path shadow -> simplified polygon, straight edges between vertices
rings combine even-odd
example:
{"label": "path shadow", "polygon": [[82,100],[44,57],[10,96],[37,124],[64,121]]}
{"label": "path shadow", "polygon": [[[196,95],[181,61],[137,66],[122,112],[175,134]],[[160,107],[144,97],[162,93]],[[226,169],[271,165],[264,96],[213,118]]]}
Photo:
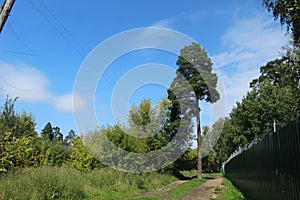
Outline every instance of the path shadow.
{"label": "path shadow", "polygon": [[176,170],[177,171],[173,171],[173,175],[180,180],[190,180],[196,178],[198,177],[196,176],[189,177],[191,176],[188,177],[183,175],[180,171]]}

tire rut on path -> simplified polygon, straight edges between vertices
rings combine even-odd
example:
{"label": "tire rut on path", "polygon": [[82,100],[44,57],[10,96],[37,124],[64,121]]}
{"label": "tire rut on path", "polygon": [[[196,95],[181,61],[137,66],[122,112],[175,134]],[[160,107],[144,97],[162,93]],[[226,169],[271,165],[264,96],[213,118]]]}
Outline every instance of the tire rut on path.
{"label": "tire rut on path", "polygon": [[137,195],[130,198],[131,199],[135,199],[145,197],[149,197],[162,194],[164,196],[166,196],[169,190],[173,189],[173,188],[177,187],[185,182],[188,182],[186,181],[177,181],[173,183],[172,183],[167,186],[163,188],[147,192],[143,194]]}
{"label": "tire rut on path", "polygon": [[225,186],[222,185],[223,179],[222,177],[217,177],[217,178],[209,180],[197,187],[190,193],[181,199],[184,200],[210,200],[210,198],[215,198],[216,200],[218,196],[215,193],[216,188],[220,188]]}

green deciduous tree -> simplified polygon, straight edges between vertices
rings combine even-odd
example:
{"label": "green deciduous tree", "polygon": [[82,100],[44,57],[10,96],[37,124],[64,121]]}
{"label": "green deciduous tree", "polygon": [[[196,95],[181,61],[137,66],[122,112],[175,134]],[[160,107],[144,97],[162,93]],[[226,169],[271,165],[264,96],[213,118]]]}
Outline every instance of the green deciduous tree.
{"label": "green deciduous tree", "polygon": [[64,164],[69,164],[79,169],[94,169],[102,167],[104,166],[86,150],[81,141],[81,139],[76,137],[74,131],[70,131],[66,142],[63,142],[63,135],[60,131],[60,127],[54,127],[54,129],[49,121],[41,132],[41,137],[39,137],[35,131],[35,123],[32,116],[24,112],[20,114],[15,111],[14,106],[17,98],[13,99],[7,98],[3,106],[0,110],[0,172],[5,172],[24,167],[45,165],[56,166],[61,166]]}
{"label": "green deciduous tree", "polygon": [[273,84],[268,80],[266,80],[253,89],[244,97],[240,103],[238,102],[235,107],[230,114],[231,122],[234,127],[237,127],[233,130],[234,138],[234,142],[238,143],[240,147],[241,146],[251,141],[255,137],[262,134],[269,133],[273,132],[273,125],[274,119],[278,128],[283,126],[295,116],[295,114],[293,111],[295,103],[294,95],[290,87],[279,87]]}
{"label": "green deciduous tree", "polygon": [[293,49],[288,49],[287,53],[282,58],[271,61],[260,68],[261,74],[258,78],[253,80],[250,84],[251,90],[243,97],[242,101],[237,103],[230,113],[230,118],[226,119],[224,125],[220,138],[217,144],[214,148],[217,153],[217,157],[226,158],[236,149],[250,142],[259,135],[274,132],[274,122],[276,130],[286,125],[286,123],[299,117],[300,111],[299,107],[300,101],[300,82],[299,51],[297,47]]}
{"label": "green deciduous tree", "polygon": [[272,12],[275,19],[275,20],[279,19],[281,24],[286,24],[288,30],[291,30],[293,36],[294,42],[294,43],[299,45],[300,33],[300,4],[299,0],[263,0],[263,5],[267,8],[269,12]]}
{"label": "green deciduous tree", "polygon": [[[169,135],[164,132],[164,126],[166,122],[167,118],[167,108],[169,104],[167,99],[164,98],[153,107],[152,108],[150,99],[146,99],[141,102],[139,106],[133,106],[129,112],[130,113],[129,118],[129,128],[125,131],[138,138],[133,139],[132,137],[132,142],[137,143],[134,145],[138,145],[140,150],[135,149],[138,152],[146,152],[153,151],[159,149],[168,143],[169,139]],[[146,150],[141,151],[143,147]]]}
{"label": "green deciduous tree", "polygon": [[144,99],[138,107],[137,108],[134,104],[132,107],[130,111],[129,110],[130,116],[130,122],[141,127],[144,127],[148,125],[151,121],[150,116],[151,100],[149,99]]}
{"label": "green deciduous tree", "polygon": [[21,114],[15,112],[14,105],[17,99],[10,99],[8,95],[3,107],[1,107],[0,114],[0,172],[5,172],[9,170],[14,168],[21,167],[30,166],[34,164],[36,154],[35,141],[37,137],[35,130],[35,123],[32,116],[24,112]]}
{"label": "green deciduous tree", "polygon": [[77,136],[78,137],[73,138],[73,145],[69,147],[71,152],[69,162],[68,160],[67,164],[76,168],[76,169],[83,170],[88,170],[99,169],[104,167],[104,165],[99,161],[87,150],[85,145],[83,143],[81,138]]}
{"label": "green deciduous tree", "polygon": [[300,112],[300,100],[299,102],[300,96],[300,49],[296,47],[292,48],[293,49],[288,48],[285,54],[280,59],[276,59],[269,62],[264,66],[260,68],[261,75],[256,79],[255,79],[250,83],[250,87],[255,88],[259,88],[263,82],[268,82],[274,86],[274,87],[283,88],[289,93],[293,93],[293,95],[289,97],[283,94],[287,99],[288,97],[290,101],[294,100],[291,103],[292,106],[290,112],[290,120],[295,119]]}
{"label": "green deciduous tree", "polygon": [[277,130],[284,126],[290,121],[294,120],[299,117],[300,113],[300,52],[299,47],[294,46],[293,48],[286,48],[286,52],[283,53],[282,57],[268,62],[268,63],[260,68],[261,73],[259,77],[253,80],[250,84],[251,89],[243,98],[241,102],[237,102],[235,106],[230,113],[229,118],[226,118],[222,132],[218,141],[214,148],[218,160],[224,162],[234,150],[242,146],[249,143],[254,139],[260,135],[274,132],[274,122],[275,124],[275,130]]}
{"label": "green deciduous tree", "polygon": [[70,152],[66,145],[61,142],[62,141],[55,140],[51,141],[47,140],[40,140],[38,145],[39,149],[38,163],[41,165],[57,166],[61,166],[66,162],[68,161],[70,154]]}
{"label": "green deciduous tree", "polygon": [[148,170],[155,169],[159,165],[164,165],[168,155],[169,151],[163,151],[164,153],[158,155],[154,155],[152,151],[160,150],[170,142],[168,133],[164,130],[167,117],[167,108],[169,104],[167,99],[165,98],[153,106],[151,104],[151,100],[145,99],[137,106],[133,105],[129,112],[128,122],[127,126],[119,124],[100,127],[93,131],[84,135],[83,138],[84,143],[89,151],[95,155],[105,164],[119,167],[131,171],[131,170],[138,171],[142,169]]}
{"label": "green deciduous tree", "polygon": [[[168,98],[171,100],[172,104],[171,112],[170,116],[171,120],[170,127],[171,125],[170,131],[176,131],[184,116],[189,115],[190,119],[195,118],[196,120],[197,133],[198,153],[198,177],[201,178],[202,177],[201,146],[200,111],[199,101],[202,100],[212,103],[216,102],[219,98],[219,94],[216,89],[217,83],[217,75],[212,72],[212,68],[213,64],[206,51],[199,44],[193,43],[190,45],[185,47],[181,50],[180,55],[176,63],[178,67],[176,72],[176,76],[171,84],[170,88],[168,91]],[[189,84],[184,84],[186,80]]]}

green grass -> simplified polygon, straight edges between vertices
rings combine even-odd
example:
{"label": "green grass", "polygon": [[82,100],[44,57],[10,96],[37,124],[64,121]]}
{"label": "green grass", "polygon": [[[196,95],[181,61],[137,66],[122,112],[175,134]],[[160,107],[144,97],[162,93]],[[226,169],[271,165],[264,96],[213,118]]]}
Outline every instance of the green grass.
{"label": "green grass", "polygon": [[197,171],[195,168],[194,170],[186,171],[180,171],[180,172],[184,177],[189,178],[193,178],[197,177]]}
{"label": "green grass", "polygon": [[52,167],[54,168],[39,168],[25,169],[21,171],[17,172],[13,174],[9,174],[5,177],[1,177],[0,182],[0,199],[29,200],[52,199],[79,199],[84,196],[84,192],[81,188],[82,184],[81,181],[81,177],[80,173],[76,170],[72,169],[60,168]]}
{"label": "green grass", "polygon": [[224,188],[218,188],[216,191],[216,193],[221,195],[221,196],[220,200],[245,200],[245,198],[241,192],[234,186],[233,185],[227,178],[223,176],[223,181],[222,186],[223,184]]}
{"label": "green grass", "polygon": [[154,173],[133,174],[115,171],[113,170],[103,170],[87,172],[81,172],[75,169],[68,167],[40,167],[38,168],[32,168],[23,170],[0,178],[0,199],[26,200],[55,199],[124,199],[134,195],[142,193],[162,187],[178,179],[169,175]]}
{"label": "green grass", "polygon": [[104,173],[100,171],[87,174],[85,177],[86,181],[84,185],[85,189],[86,199],[99,199],[101,196],[101,199],[122,199],[127,198],[134,195],[142,193],[162,187],[172,182],[177,180],[177,179],[169,175],[154,173],[134,174],[112,171],[111,170]]}

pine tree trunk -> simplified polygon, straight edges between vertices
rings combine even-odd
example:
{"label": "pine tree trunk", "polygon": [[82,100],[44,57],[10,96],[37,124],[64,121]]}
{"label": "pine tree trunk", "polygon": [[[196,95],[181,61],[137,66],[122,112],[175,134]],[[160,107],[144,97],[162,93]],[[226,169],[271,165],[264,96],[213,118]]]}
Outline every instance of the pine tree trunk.
{"label": "pine tree trunk", "polygon": [[197,131],[197,142],[198,158],[198,170],[197,177],[201,179],[202,177],[202,163],[201,146],[201,135],[200,118],[200,112],[199,99],[195,100],[197,101],[196,114]]}

